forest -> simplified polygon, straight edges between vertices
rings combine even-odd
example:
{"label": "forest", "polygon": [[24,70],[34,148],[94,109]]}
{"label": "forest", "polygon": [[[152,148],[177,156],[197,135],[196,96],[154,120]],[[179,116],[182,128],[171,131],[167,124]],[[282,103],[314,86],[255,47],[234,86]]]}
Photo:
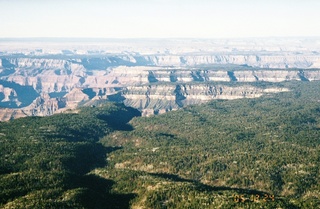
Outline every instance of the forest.
{"label": "forest", "polygon": [[[224,100],[215,100],[206,104],[190,106],[158,116],[140,117],[140,112],[123,104],[109,103],[88,107],[83,107],[76,111],[45,117],[30,117],[0,123],[0,208],[162,208],[264,208],[269,209],[278,208],[299,209],[320,207],[320,108],[320,82],[284,82],[278,85],[291,89],[290,92],[270,94],[254,99]],[[259,82],[255,85],[267,85]]]}

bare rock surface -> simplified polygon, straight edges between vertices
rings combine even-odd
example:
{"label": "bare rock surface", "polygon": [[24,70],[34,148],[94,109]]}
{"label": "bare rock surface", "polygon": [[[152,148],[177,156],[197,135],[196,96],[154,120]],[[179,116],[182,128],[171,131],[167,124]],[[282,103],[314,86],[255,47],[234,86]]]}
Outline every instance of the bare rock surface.
{"label": "bare rock surface", "polygon": [[145,115],[159,114],[189,105],[203,103],[215,99],[228,99],[255,98],[267,94],[281,92],[290,90],[283,88],[265,88],[254,84],[258,82],[265,82],[274,83],[288,81],[299,81],[308,82],[320,80],[320,50],[319,41],[315,40],[295,39],[277,39],[270,41],[263,39],[256,39],[252,41],[244,40],[116,40],[111,41],[105,40],[100,43],[56,43],[52,45],[50,41],[41,43],[30,41],[17,43],[0,40],[0,120],[8,120],[14,118],[28,116],[45,116],[75,108],[81,105],[93,104],[98,101],[110,101],[123,102],[127,105],[137,108]]}

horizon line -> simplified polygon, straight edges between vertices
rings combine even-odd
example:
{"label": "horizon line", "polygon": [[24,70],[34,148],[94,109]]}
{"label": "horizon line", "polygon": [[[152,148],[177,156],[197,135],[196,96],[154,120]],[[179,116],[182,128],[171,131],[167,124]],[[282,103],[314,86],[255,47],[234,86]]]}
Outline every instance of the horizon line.
{"label": "horizon line", "polygon": [[60,41],[58,40],[78,41],[82,41],[89,40],[87,41],[102,40],[222,40],[220,39],[225,40],[246,39],[275,39],[288,38],[292,39],[303,38],[320,38],[320,36],[314,35],[316,36],[268,36],[236,37],[211,37],[213,38],[205,37],[0,37],[1,42],[2,41],[11,41],[9,40],[18,41],[33,41],[31,40],[42,41],[51,40],[51,41],[55,40]]}

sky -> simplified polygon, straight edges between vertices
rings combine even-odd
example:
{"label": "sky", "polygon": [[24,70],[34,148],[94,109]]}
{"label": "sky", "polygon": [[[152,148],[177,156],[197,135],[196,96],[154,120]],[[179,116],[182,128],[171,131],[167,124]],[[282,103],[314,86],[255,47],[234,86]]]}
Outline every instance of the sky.
{"label": "sky", "polygon": [[254,37],[295,37],[320,36],[320,0],[314,0],[85,0],[0,0],[0,38],[45,37],[114,38],[231,38]]}

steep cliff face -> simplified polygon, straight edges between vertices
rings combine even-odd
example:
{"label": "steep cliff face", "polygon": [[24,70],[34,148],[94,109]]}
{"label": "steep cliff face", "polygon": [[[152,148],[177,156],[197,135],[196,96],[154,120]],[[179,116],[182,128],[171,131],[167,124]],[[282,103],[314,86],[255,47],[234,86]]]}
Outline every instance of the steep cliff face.
{"label": "steep cliff face", "polygon": [[27,116],[47,116],[51,115],[55,113],[61,112],[66,106],[66,102],[64,98],[50,98],[49,95],[45,94],[42,94],[42,95],[34,100],[28,107],[22,108],[21,109],[23,113]]}
{"label": "steep cliff face", "polygon": [[258,81],[275,82],[292,81],[290,80],[307,81],[320,80],[320,75],[319,77],[320,70],[273,70],[267,69],[259,70],[261,69],[249,70],[219,70],[213,69],[203,70],[195,68],[191,70],[187,69],[165,68],[167,69],[159,68],[154,68],[126,67],[123,71],[123,67],[120,67],[113,70],[118,74],[112,73],[106,75],[111,82],[111,83],[123,85],[132,84],[138,85],[150,83],[163,82],[177,83],[182,82],[220,82],[254,82]]}
{"label": "steep cliff face", "polygon": [[309,68],[318,66],[320,60],[318,55],[311,56],[287,55],[229,55],[181,55],[183,56],[175,55],[149,56],[145,59],[151,63],[158,66],[196,66],[200,65],[221,64],[227,65],[225,64],[245,65],[253,67],[266,68]]}
{"label": "steep cliff face", "polygon": [[[189,55],[183,54],[147,55],[133,54],[111,55],[87,57],[75,57],[61,56],[53,58],[23,57],[2,57],[0,64],[0,110],[0,119],[6,120],[12,118],[33,115],[43,116],[75,108],[79,105],[88,104],[92,101],[108,100],[122,102],[129,106],[134,107],[142,111],[144,115],[156,114],[177,109],[192,104],[197,104],[209,101],[213,99],[226,99],[253,98],[272,91],[267,89],[257,88],[247,84],[251,82],[278,82],[295,80],[302,81],[311,81],[320,80],[320,70],[307,68],[319,65],[318,55],[311,56],[286,54],[277,55],[209,54],[196,53]],[[235,86],[226,84],[229,82],[244,84]],[[304,69],[285,69],[291,67],[304,67]],[[276,89],[272,92],[286,91],[288,89]],[[269,69],[280,66],[284,69]],[[196,67],[202,65],[206,67]]]}
{"label": "steep cliff face", "polygon": [[[279,53],[279,52],[272,54],[268,53],[266,54],[253,52],[253,54],[240,52],[238,53],[214,53],[210,54],[206,53],[198,53],[189,55],[183,54],[168,54],[146,55],[133,54],[123,55],[101,55],[96,57],[80,58],[75,57],[47,58],[39,58],[35,57],[25,58],[1,58],[0,68],[8,68],[13,67],[21,69],[28,69],[27,75],[29,75],[35,72],[29,69],[56,69],[57,74],[61,73],[64,74],[74,73],[78,70],[104,70],[110,67],[125,66],[164,66],[187,67],[192,67],[202,65],[210,65],[214,64],[227,65],[244,65],[257,68],[315,68],[320,66],[320,54],[298,54],[290,52],[284,53]],[[65,69],[66,71],[59,72],[58,69]]]}
{"label": "steep cliff face", "polygon": [[11,64],[10,68],[14,69],[11,73],[4,76],[0,79],[16,83],[23,86],[31,86],[40,93],[41,92],[53,92],[68,91],[72,89],[75,85],[80,85],[80,81],[81,77],[86,75],[86,69],[82,65],[76,64],[66,60],[54,59],[44,59],[22,58],[18,58],[14,59],[2,59]]}
{"label": "steep cliff face", "polygon": [[265,89],[256,87],[249,85],[235,86],[208,84],[182,84],[176,85],[154,85],[134,87],[130,87],[126,88],[123,94],[125,98],[124,102],[126,105],[134,107],[142,111],[142,115],[146,116],[154,114],[157,114],[173,110],[189,105],[200,104],[216,99],[227,99],[254,98],[259,97],[265,94],[289,91],[289,89],[283,88],[267,88]]}
{"label": "steep cliff face", "polygon": [[302,78],[301,72],[303,71],[296,71],[276,70],[258,70],[253,71],[235,71],[234,74],[235,78],[240,82],[253,82],[258,81],[275,82],[279,82],[293,80],[302,80],[304,79],[309,80],[309,76],[303,76]]}
{"label": "steep cliff face", "polygon": [[19,106],[19,103],[17,94],[15,90],[11,88],[5,87],[2,85],[0,85],[0,98],[2,99],[1,102],[13,102],[17,103],[17,106]]}
{"label": "steep cliff face", "polygon": [[[290,80],[320,80],[319,70],[284,70],[258,69],[238,70],[233,70],[231,66],[229,70],[221,70],[217,67],[212,69],[208,68],[204,70],[199,67],[187,68],[176,67],[146,66],[138,66],[132,67],[124,66],[108,68],[101,70],[85,68],[81,60],[65,60],[16,58],[18,59],[6,59],[6,67],[2,69],[1,79],[16,83],[22,86],[31,86],[39,93],[43,93],[70,91],[74,88],[79,87],[93,88],[122,86],[139,85],[160,82],[188,82],[223,81],[252,82],[259,81],[278,82]],[[205,62],[233,63],[243,64],[242,61],[247,62],[253,62],[254,58],[250,57],[245,59],[237,57],[233,58],[220,57],[218,58],[207,57]],[[162,64],[157,60],[157,65],[170,65],[174,63]],[[179,59],[179,62],[187,62]],[[260,58],[255,57],[260,62]],[[164,60],[159,58],[158,60]]]}

